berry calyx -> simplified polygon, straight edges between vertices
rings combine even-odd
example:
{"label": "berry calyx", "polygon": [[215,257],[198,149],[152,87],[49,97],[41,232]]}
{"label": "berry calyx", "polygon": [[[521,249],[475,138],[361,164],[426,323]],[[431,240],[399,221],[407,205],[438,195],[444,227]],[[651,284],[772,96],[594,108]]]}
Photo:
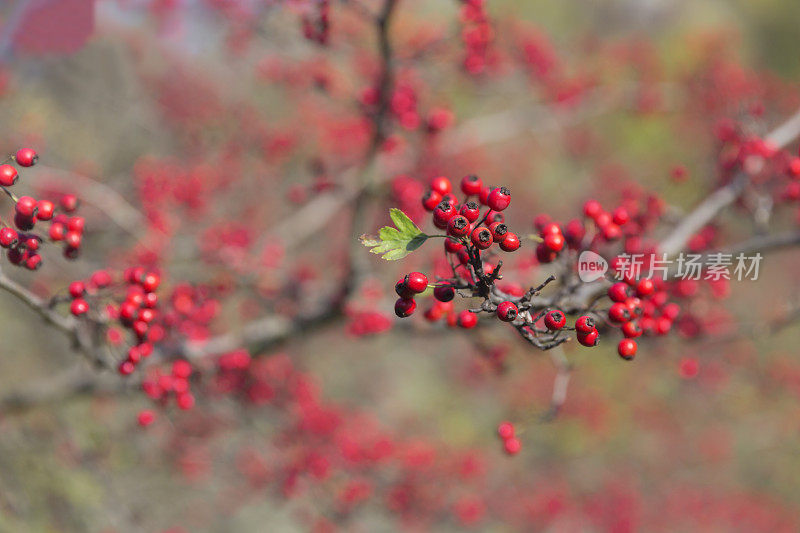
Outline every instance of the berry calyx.
{"label": "berry calyx", "polygon": [[493,238],[491,233],[489,229],[484,227],[479,227],[474,230],[471,234],[470,238],[474,246],[481,250],[489,248],[493,243]]}
{"label": "berry calyx", "polygon": [[448,234],[454,237],[462,237],[467,235],[470,231],[470,223],[468,219],[464,216],[460,215],[456,215],[449,220],[447,230]]}

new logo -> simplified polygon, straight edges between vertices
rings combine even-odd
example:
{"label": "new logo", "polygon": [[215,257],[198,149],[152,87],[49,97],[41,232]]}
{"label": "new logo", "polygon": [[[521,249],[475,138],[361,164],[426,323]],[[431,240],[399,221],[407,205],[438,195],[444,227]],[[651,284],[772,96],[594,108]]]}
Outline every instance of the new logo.
{"label": "new logo", "polygon": [[583,251],[578,258],[578,273],[580,280],[587,283],[595,281],[603,277],[608,269],[608,263],[603,257],[592,251]]}

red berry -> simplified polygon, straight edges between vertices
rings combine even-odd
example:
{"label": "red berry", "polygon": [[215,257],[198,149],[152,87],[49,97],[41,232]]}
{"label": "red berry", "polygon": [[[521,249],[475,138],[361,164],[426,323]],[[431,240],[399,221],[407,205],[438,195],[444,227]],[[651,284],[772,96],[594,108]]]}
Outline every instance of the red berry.
{"label": "red berry", "polygon": [[491,191],[487,199],[488,206],[495,211],[502,211],[508,207],[511,201],[510,192],[506,187],[500,187]]}
{"label": "red berry", "polygon": [[54,214],[55,208],[55,203],[45,200],[40,200],[37,205],[38,209],[37,219],[45,221],[51,220]]}
{"label": "red berry", "polygon": [[582,332],[578,332],[577,337],[578,342],[584,346],[591,347],[596,346],[599,339],[599,332],[595,329],[586,333]]}
{"label": "red berry", "polygon": [[514,252],[520,248],[521,244],[519,237],[514,233],[509,231],[503,240],[500,244],[501,249],[506,252]]}
{"label": "red berry", "polygon": [[633,297],[626,299],[624,303],[629,310],[630,314],[630,319],[637,318],[643,314],[643,308],[641,300],[638,298]]}
{"label": "red berry", "polygon": [[630,216],[626,208],[622,207],[618,207],[613,213],[612,218],[613,222],[617,225],[620,226],[624,225],[630,220]]}
{"label": "red berry", "polygon": [[430,186],[431,190],[436,192],[443,196],[451,192],[452,190],[452,186],[450,180],[445,177],[441,176],[432,179]]}
{"label": "red berry", "polygon": [[37,270],[41,266],[42,260],[41,255],[33,253],[28,256],[25,261],[25,267],[29,270]]}
{"label": "red berry", "polygon": [[446,238],[444,246],[446,252],[451,253],[457,253],[463,249],[464,245],[459,241],[455,239],[451,238]]}
{"label": "red berry", "polygon": [[622,325],[621,330],[623,334],[626,338],[635,338],[641,336],[643,332],[642,328],[637,320],[632,320],[627,322]]}
{"label": "red berry", "polygon": [[544,241],[543,243],[547,248],[556,253],[562,250],[564,246],[565,240],[561,234],[549,233],[544,237]]}
{"label": "red berry", "polygon": [[588,316],[581,316],[576,320],[575,324],[575,328],[578,333],[589,333],[592,331],[596,330],[596,325],[595,321],[592,317]]}
{"label": "red berry", "polygon": [[442,200],[442,196],[438,193],[434,191],[427,191],[422,198],[422,204],[424,208],[428,211],[433,211],[436,207]]}
{"label": "red berry", "polygon": [[473,245],[479,249],[486,249],[490,247],[493,242],[493,238],[491,233],[489,229],[484,227],[478,227],[472,232],[470,237]]}
{"label": "red berry", "polygon": [[544,319],[544,323],[547,328],[552,331],[558,330],[566,325],[566,316],[561,311],[557,310],[551,310],[545,315]]}
{"label": "red berry", "polygon": [[620,341],[618,345],[618,353],[623,359],[628,360],[632,360],[636,354],[637,348],[637,344],[634,340],[626,338]]}
{"label": "red berry", "polygon": [[419,272],[413,272],[408,274],[405,278],[405,282],[407,286],[412,292],[416,293],[420,293],[424,292],[427,288],[428,284],[428,280],[426,276]]}
{"label": "red berry", "polygon": [[35,216],[38,212],[37,203],[35,199],[29,196],[23,196],[18,199],[16,206],[16,212],[20,215],[27,218],[31,218]]}
{"label": "red berry", "polygon": [[147,273],[143,278],[141,284],[143,288],[146,292],[154,292],[158,287],[160,283],[160,278],[158,274],[152,273]]}
{"label": "red berry", "polygon": [[433,293],[435,299],[441,302],[449,302],[454,299],[455,294],[455,290],[453,286],[449,284],[445,284],[437,285],[434,289]]}
{"label": "red berry", "polygon": [[155,419],[155,415],[153,411],[149,410],[143,410],[138,413],[137,420],[138,425],[142,427],[146,427],[152,424]]}
{"label": "red berry", "polygon": [[583,210],[585,216],[593,219],[597,217],[602,211],[602,206],[598,201],[594,200],[589,200],[584,203]]}
{"label": "red berry", "polygon": [[630,292],[629,285],[623,282],[618,282],[609,287],[607,293],[610,299],[615,302],[623,302],[630,297]]}
{"label": "red berry", "polygon": [[76,196],[72,194],[65,194],[60,198],[59,202],[63,210],[67,212],[72,212],[76,210],[78,206],[78,200]]}
{"label": "red berry", "polygon": [[441,201],[436,207],[433,212],[433,220],[435,226],[441,229],[445,229],[450,219],[458,214],[453,204],[446,201]]}
{"label": "red berry", "polygon": [[118,372],[122,375],[129,375],[133,373],[135,369],[135,365],[129,360],[125,360],[120,363],[118,368]]}
{"label": "red berry", "polygon": [[562,231],[560,227],[557,223],[551,222],[543,224],[541,228],[540,233],[542,237],[546,237],[548,235],[557,235],[562,236]]}
{"label": "red berry", "polygon": [[70,231],[82,232],[84,228],[85,224],[85,219],[82,217],[69,217],[67,224],[67,229]]}
{"label": "red berry", "polygon": [[539,243],[536,248],[536,255],[537,259],[540,263],[545,264],[552,262],[557,256],[557,254],[551,250],[543,243]]}
{"label": "red berry", "polygon": [[69,284],[68,289],[69,293],[72,298],[80,298],[85,294],[86,290],[85,284],[81,281],[75,281]]}
{"label": "red berry", "polygon": [[501,243],[504,239],[508,232],[508,228],[504,223],[500,222],[495,222],[489,225],[489,229],[492,235],[494,242]]}
{"label": "red berry", "polygon": [[507,454],[512,456],[517,454],[521,449],[521,441],[514,437],[504,440],[504,449]]}
{"label": "red berry", "polygon": [[19,241],[19,236],[16,230],[12,228],[8,227],[3,227],[0,231],[0,246],[7,248],[15,246]]}
{"label": "red berry", "polygon": [[9,187],[15,184],[18,178],[18,173],[16,169],[12,166],[8,164],[2,164],[0,167],[0,186]]}
{"label": "red berry", "polygon": [[66,234],[64,239],[68,247],[75,249],[80,248],[82,240],[82,236],[80,232],[74,231],[68,231]]}
{"label": "red berry", "polygon": [[479,195],[483,187],[482,180],[476,175],[471,174],[463,177],[461,181],[461,189],[463,193],[469,196],[474,195]]}
{"label": "red berry", "polygon": [[470,223],[475,222],[479,218],[480,214],[480,208],[478,204],[474,201],[470,201],[462,205],[460,209],[459,214],[467,218]]}
{"label": "red berry", "polygon": [[33,150],[29,148],[22,148],[17,151],[15,155],[15,160],[20,166],[25,167],[30,167],[34,165],[38,161],[38,157],[37,153]]}
{"label": "red berry", "polygon": [[609,309],[608,313],[608,317],[611,322],[619,324],[626,322],[631,319],[631,313],[629,307],[625,303],[617,302],[612,305]]}
{"label": "red berry", "polygon": [[462,237],[467,235],[470,231],[470,223],[468,219],[464,216],[460,215],[456,215],[449,220],[447,230],[448,234],[454,237]]}
{"label": "red berry", "polygon": [[416,303],[413,298],[407,299],[403,298],[399,298],[395,304],[395,313],[398,317],[403,318],[410,316],[415,311],[416,307]]}
{"label": "red berry", "polygon": [[494,187],[488,186],[482,188],[479,194],[479,202],[484,205],[488,205],[488,198]]}
{"label": "red berry", "polygon": [[498,305],[496,312],[498,317],[501,321],[508,322],[513,322],[517,318],[518,314],[518,308],[513,302],[509,301],[504,301]]}
{"label": "red berry", "polygon": [[191,393],[185,392],[176,396],[176,403],[178,407],[182,410],[188,410],[192,408],[195,404],[195,398]]}
{"label": "red berry", "polygon": [[71,313],[76,316],[80,316],[86,313],[89,309],[89,305],[83,298],[77,298],[72,301],[70,308]]}
{"label": "red berry", "polygon": [[504,214],[502,212],[494,211],[490,210],[486,216],[486,224],[489,225],[496,222],[504,222],[505,220]]}
{"label": "red berry", "polygon": [[458,314],[457,318],[457,322],[460,327],[465,329],[469,329],[473,328],[477,325],[478,319],[477,315],[467,310],[463,310]]}
{"label": "red berry", "polygon": [[515,433],[515,426],[510,422],[506,421],[499,424],[497,430],[498,435],[501,439],[506,440],[514,437]]}
{"label": "red berry", "polygon": [[602,227],[603,238],[608,241],[612,241],[617,239],[622,236],[622,232],[620,228],[617,224],[613,223],[609,223]]}
{"label": "red berry", "polygon": [[637,283],[636,290],[638,297],[644,297],[648,296],[653,293],[655,289],[655,285],[652,279],[646,278],[641,280]]}
{"label": "red berry", "polygon": [[412,298],[414,294],[408,287],[406,284],[406,279],[407,278],[403,277],[396,283],[395,287],[395,291],[397,295],[401,298],[406,298],[404,299]]}
{"label": "red berry", "polygon": [[31,217],[25,216],[19,213],[15,213],[14,218],[14,223],[17,228],[23,231],[27,231],[32,230],[34,226],[36,221],[35,217]]}
{"label": "red berry", "polygon": [[59,241],[63,240],[66,232],[66,227],[62,224],[56,222],[50,225],[49,232],[49,236],[51,240],[55,241]]}

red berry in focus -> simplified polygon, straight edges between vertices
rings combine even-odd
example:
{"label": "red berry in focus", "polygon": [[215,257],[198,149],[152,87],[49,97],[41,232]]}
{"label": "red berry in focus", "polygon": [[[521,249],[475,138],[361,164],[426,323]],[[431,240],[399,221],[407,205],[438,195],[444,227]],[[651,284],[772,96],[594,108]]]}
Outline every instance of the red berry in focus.
{"label": "red berry in focus", "polygon": [[509,301],[504,301],[499,304],[496,312],[498,317],[501,321],[508,322],[512,322],[517,318],[518,314],[518,308],[513,302]]}
{"label": "red berry in focus", "polygon": [[0,167],[0,185],[5,187],[9,187],[15,184],[18,178],[18,173],[16,169],[12,166],[7,164],[2,164]]}
{"label": "red berry in focus", "polygon": [[501,249],[506,252],[513,252],[519,249],[521,245],[521,242],[518,236],[514,233],[509,231],[503,240],[500,244]]}
{"label": "red berry in focus", "polygon": [[557,310],[551,310],[545,315],[544,320],[545,327],[552,331],[558,330],[566,325],[566,316],[561,311]]}
{"label": "red berry in focus", "polygon": [[420,293],[424,292],[427,288],[428,284],[428,280],[426,276],[419,272],[413,272],[408,274],[405,278],[405,282],[407,286],[412,292],[416,293]]}
{"label": "red berry in focus", "polygon": [[450,235],[454,237],[462,237],[467,235],[470,231],[470,223],[466,216],[458,215],[451,218],[448,223],[447,232]]}
{"label": "red berry in focus", "polygon": [[500,222],[495,222],[489,225],[489,229],[492,235],[494,242],[499,243],[503,241],[508,232],[508,228],[504,223]]}
{"label": "red berry in focus", "polygon": [[491,233],[489,229],[484,227],[477,227],[471,234],[470,238],[474,246],[481,250],[489,248],[493,242],[493,238]]}
{"label": "red berry in focus", "polygon": [[480,214],[480,208],[478,204],[474,201],[470,201],[462,205],[460,209],[459,214],[467,218],[470,223],[475,222],[479,218]]}
{"label": "red berry in focus", "polygon": [[495,211],[502,211],[508,207],[511,201],[510,192],[506,187],[500,187],[491,191],[487,199],[487,203],[490,208]]}
{"label": "red berry in focus", "polygon": [[620,341],[618,345],[618,353],[623,359],[628,360],[632,360],[636,354],[637,348],[637,344],[634,340],[626,338]]}
{"label": "red berry in focus", "polygon": [[29,196],[23,196],[18,199],[15,209],[17,213],[22,216],[28,218],[32,218],[37,214],[38,210],[37,203],[35,199]]}
{"label": "red berry in focus", "polygon": [[629,285],[623,282],[618,282],[609,287],[607,292],[608,296],[612,301],[617,302],[623,302],[630,297],[630,292]]}
{"label": "red berry in focus", "polygon": [[434,191],[427,191],[422,198],[422,204],[424,208],[428,211],[433,211],[436,207],[442,200],[442,196],[438,193]]}
{"label": "red berry in focus", "polygon": [[37,153],[33,150],[29,148],[22,148],[17,151],[14,158],[17,163],[18,164],[23,167],[30,167],[34,165],[38,161],[38,157]]}
{"label": "red berry in focus", "polygon": [[404,298],[399,298],[395,304],[395,313],[398,317],[403,318],[410,316],[415,311],[416,307],[416,301],[412,298],[408,299]]}
{"label": "red berry in focus", "polygon": [[631,319],[631,313],[629,307],[625,303],[617,302],[612,305],[609,309],[608,313],[608,317],[611,322],[619,324],[626,322]]}
{"label": "red berry in focus", "polygon": [[596,325],[595,321],[592,317],[588,316],[581,316],[576,320],[575,324],[575,328],[578,333],[588,333],[592,331],[596,330]]}
{"label": "red berry in focus", "polygon": [[474,195],[479,195],[483,187],[482,181],[477,175],[471,174],[463,177],[461,181],[461,189],[463,193],[469,196]]}
{"label": "red berry in focus", "polygon": [[578,332],[577,337],[578,342],[584,346],[591,347],[596,346],[599,339],[599,332],[595,329],[588,332],[589,333]]}
{"label": "red berry in focus", "polygon": [[37,205],[38,209],[37,218],[40,220],[46,221],[51,220],[54,214],[55,208],[55,203],[45,200],[40,200]]}
{"label": "red berry in focus", "polygon": [[3,227],[0,231],[0,246],[7,248],[15,246],[19,240],[19,236],[16,230],[12,228],[8,227]]}

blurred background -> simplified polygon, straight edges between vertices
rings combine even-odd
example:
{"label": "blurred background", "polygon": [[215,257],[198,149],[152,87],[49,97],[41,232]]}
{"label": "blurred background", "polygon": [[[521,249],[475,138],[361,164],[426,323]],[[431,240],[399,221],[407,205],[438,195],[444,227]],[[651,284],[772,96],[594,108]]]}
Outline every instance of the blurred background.
{"label": "blurred background", "polygon": [[[391,314],[393,283],[402,272],[431,269],[431,256],[417,253],[398,265],[383,262],[352,243],[359,234],[374,232],[395,204],[421,221],[418,199],[427,178],[474,173],[512,188],[511,227],[529,228],[536,213],[571,219],[590,195],[612,204],[629,190],[650,189],[665,198],[679,216],[714,188],[719,150],[713,127],[727,116],[763,135],[800,106],[798,54],[800,3],[792,0],[638,0],[486,0],[494,41],[483,68],[465,70],[462,5],[456,1],[404,0],[395,8],[390,32],[397,83],[414,92],[420,123],[393,123],[368,175],[375,181],[367,207],[354,219],[348,202],[323,217],[329,199],[343,198],[357,180],[372,131],[364,119],[364,94],[381,68],[373,24],[363,14],[380,11],[382,0],[330,1],[330,36],[325,46],[304,37],[302,21],[316,17],[320,2],[250,0],[10,0],[0,4],[0,152],[30,145],[40,153],[40,164],[23,174],[20,187],[35,193],[72,192],[81,196],[88,229],[82,257],[71,263],[56,254],[35,274],[3,266],[9,275],[38,293],[50,294],[99,268],[146,264],[160,269],[168,292],[184,286],[213,287],[214,319],[184,326],[181,333],[196,340],[239,330],[244,322],[266,315],[295,317],[337,289],[351,262],[359,266],[354,288],[343,308],[251,352],[277,381],[291,366],[318,401],[319,417],[345,420],[334,433],[311,437],[293,409],[223,395],[214,379],[214,363],[202,361],[195,409],[160,409],[155,424],[141,429],[136,414],[154,403],[116,376],[100,377],[54,332],[8,294],[0,298],[0,531],[460,531],[796,531],[800,525],[800,495],[798,330],[791,323],[772,332],[760,326],[797,301],[796,250],[766,256],[758,282],[733,283],[694,302],[693,315],[704,317],[702,336],[684,331],[642,346],[635,364],[621,363],[610,341],[592,350],[564,349],[575,370],[563,413],[551,423],[535,422],[549,401],[555,372],[548,357],[519,342],[497,323],[468,333],[425,324],[421,316],[400,324]],[[332,447],[365,432],[390,449],[391,462],[340,467]],[[523,451],[514,458],[504,456],[494,428],[505,419],[524,422]],[[542,281],[525,252],[506,275],[526,285]],[[728,212],[719,240],[735,242],[745,223]],[[85,387],[62,388],[64,371],[84,377]],[[35,391],[29,402],[14,402],[18,391]],[[777,216],[777,223],[795,224],[793,211]]]}

